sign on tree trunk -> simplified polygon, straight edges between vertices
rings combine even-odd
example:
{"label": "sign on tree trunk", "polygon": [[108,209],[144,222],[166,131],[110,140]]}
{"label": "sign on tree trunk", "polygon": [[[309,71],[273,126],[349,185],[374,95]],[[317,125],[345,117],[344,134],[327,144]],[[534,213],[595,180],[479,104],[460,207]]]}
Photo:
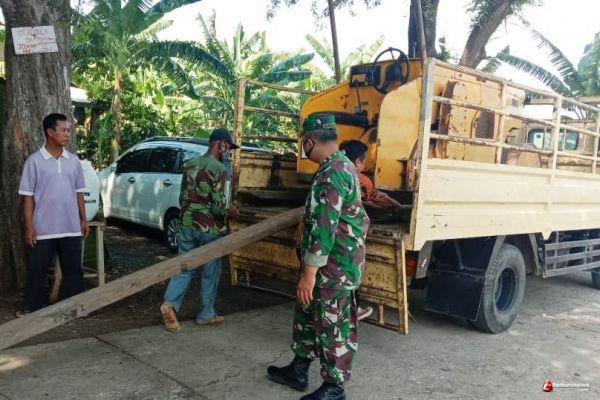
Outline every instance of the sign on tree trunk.
{"label": "sign on tree trunk", "polygon": [[55,31],[53,26],[37,26],[35,27],[28,27],[12,28],[12,32],[15,51],[16,55],[21,55],[39,53],[53,53],[58,52],[58,48]]}

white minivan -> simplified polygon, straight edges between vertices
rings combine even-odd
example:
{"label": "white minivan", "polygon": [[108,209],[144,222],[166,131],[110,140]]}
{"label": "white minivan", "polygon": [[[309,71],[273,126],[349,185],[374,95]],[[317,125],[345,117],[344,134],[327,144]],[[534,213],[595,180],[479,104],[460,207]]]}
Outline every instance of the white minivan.
{"label": "white minivan", "polygon": [[[101,205],[105,218],[121,219],[162,230],[165,243],[173,253],[177,251],[177,235],[179,228],[179,199],[183,162],[208,151],[208,140],[204,139],[176,137],[154,137],[140,142],[125,152],[118,160],[99,172]],[[244,143],[243,151],[272,152],[256,145]]]}

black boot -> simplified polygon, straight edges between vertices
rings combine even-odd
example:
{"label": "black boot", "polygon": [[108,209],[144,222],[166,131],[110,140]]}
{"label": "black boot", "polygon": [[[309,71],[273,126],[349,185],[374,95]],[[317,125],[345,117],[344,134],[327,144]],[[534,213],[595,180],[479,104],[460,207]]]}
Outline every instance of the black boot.
{"label": "black boot", "polygon": [[286,385],[294,389],[301,391],[305,391],[308,386],[308,372],[312,359],[303,358],[296,356],[293,360],[290,365],[283,367],[268,366],[267,372],[269,379],[275,382]]}
{"label": "black boot", "polygon": [[334,383],[324,382],[321,387],[314,392],[308,395],[302,397],[301,400],[345,400],[345,395],[343,385]]}

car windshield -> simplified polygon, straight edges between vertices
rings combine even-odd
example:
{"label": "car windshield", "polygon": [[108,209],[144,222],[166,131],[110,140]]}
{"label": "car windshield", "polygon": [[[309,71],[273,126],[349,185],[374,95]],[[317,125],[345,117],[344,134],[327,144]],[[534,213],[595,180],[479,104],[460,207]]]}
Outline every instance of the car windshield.
{"label": "car windshield", "polygon": [[[548,131],[544,131],[543,129],[534,129],[530,131],[529,130],[527,142],[534,145],[536,148],[548,150],[551,148],[551,141],[552,133]],[[563,142],[565,150],[577,150],[579,137],[577,132],[567,131],[565,136],[565,131],[561,131],[559,134],[558,143],[559,152],[563,150]]]}

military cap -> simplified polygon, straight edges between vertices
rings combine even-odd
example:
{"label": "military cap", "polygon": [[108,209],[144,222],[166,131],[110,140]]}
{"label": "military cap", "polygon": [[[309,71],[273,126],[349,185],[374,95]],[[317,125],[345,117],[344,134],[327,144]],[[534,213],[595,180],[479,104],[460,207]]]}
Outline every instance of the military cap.
{"label": "military cap", "polygon": [[212,131],[212,132],[210,136],[209,141],[216,141],[223,140],[227,141],[230,145],[232,149],[236,149],[240,147],[235,144],[231,135],[226,129],[221,128],[217,128]]}
{"label": "military cap", "polygon": [[302,136],[311,133],[309,134],[317,136],[329,136],[333,134],[337,134],[335,122],[335,118],[333,114],[323,113],[315,113],[308,116],[303,122]]}

